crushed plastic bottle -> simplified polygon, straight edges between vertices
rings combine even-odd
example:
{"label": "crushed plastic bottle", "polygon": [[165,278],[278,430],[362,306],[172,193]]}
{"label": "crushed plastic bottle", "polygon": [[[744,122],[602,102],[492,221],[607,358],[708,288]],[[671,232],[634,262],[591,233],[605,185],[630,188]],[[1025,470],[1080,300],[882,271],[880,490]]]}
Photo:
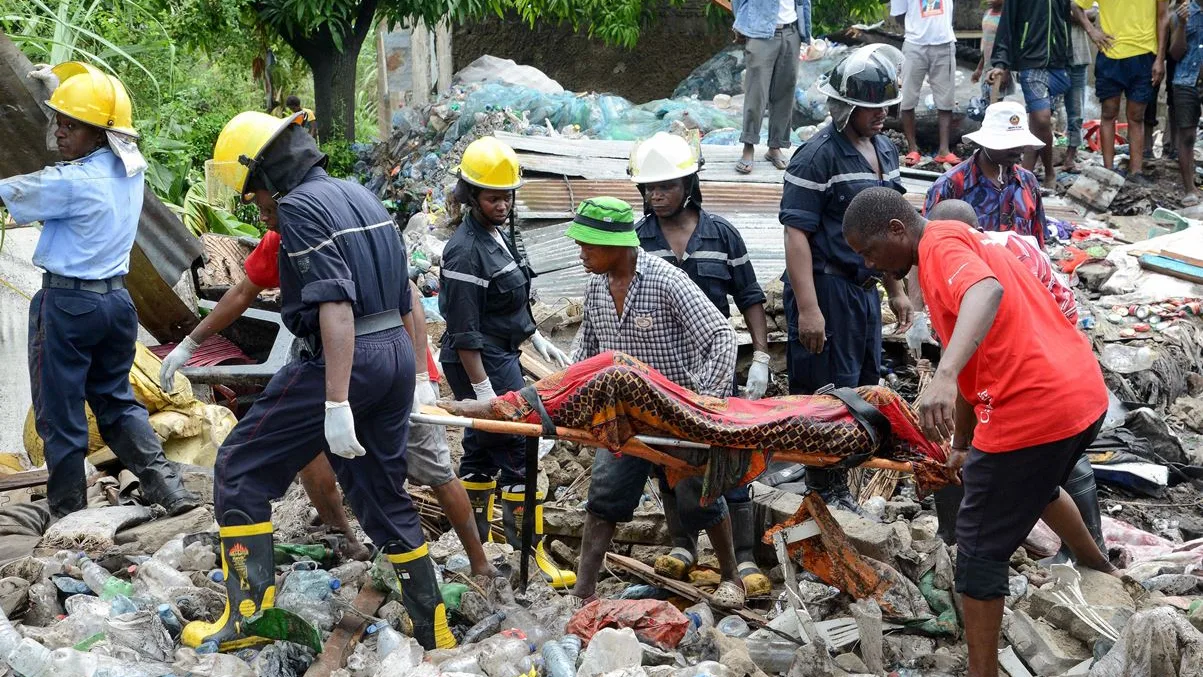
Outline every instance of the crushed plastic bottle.
{"label": "crushed plastic bottle", "polygon": [[185,548],[183,535],[171,539],[163,545],[152,555],[152,559],[162,562],[173,568],[178,568],[184,553]]}
{"label": "crushed plastic bottle", "polygon": [[383,659],[398,648],[404,640],[401,634],[396,631],[389,624],[384,624],[377,627],[376,625],[372,626],[373,632],[377,637],[377,653],[379,657]]}
{"label": "crushed plastic bottle", "polygon": [[547,677],[575,677],[576,671],[575,661],[570,660],[566,652],[559,642],[546,642],[543,646],[541,652],[545,667]]}
{"label": "crushed plastic bottle", "polygon": [[793,663],[799,645],[783,638],[771,636],[746,638],[746,645],[749,657],[761,670],[769,674],[785,673],[789,670]]}
{"label": "crushed plastic bottle", "polygon": [[1152,349],[1146,346],[1139,347],[1117,343],[1107,343],[1100,354],[1100,361],[1104,367],[1111,371],[1123,374],[1128,374],[1150,369],[1158,356]]}
{"label": "crushed plastic bottle", "polygon": [[157,560],[152,558],[139,565],[134,577],[134,586],[142,596],[155,600],[165,599],[172,588],[192,587],[192,582],[190,578],[162,560]]}
{"label": "crushed plastic bottle", "polygon": [[725,617],[717,623],[716,627],[718,631],[729,637],[740,638],[746,637],[750,634],[751,630],[746,621],[737,615],[730,615]]}
{"label": "crushed plastic bottle", "polygon": [[137,605],[131,600],[123,595],[118,595],[113,598],[110,607],[109,616],[113,617],[128,613],[136,612],[138,609]]}
{"label": "crushed plastic bottle", "polygon": [[21,636],[14,628],[4,612],[0,608],[0,663],[19,645],[22,640]]}
{"label": "crushed plastic bottle", "polygon": [[501,629],[501,625],[504,621],[507,615],[502,611],[498,611],[486,617],[474,625],[464,634],[462,643],[467,644],[478,642],[497,633]]}
{"label": "crushed plastic bottle", "polygon": [[62,648],[52,651],[27,637],[8,657],[8,663],[12,670],[23,677],[100,677],[109,676],[132,677],[149,677],[148,672],[127,661],[117,659],[103,654],[82,652],[71,648]]}
{"label": "crushed plastic bottle", "polygon": [[198,541],[188,544],[184,549],[179,561],[177,568],[182,571],[206,571],[214,568],[217,564],[217,554],[210,544]]}
{"label": "crushed plastic bottle", "polygon": [[708,628],[715,626],[715,620],[710,606],[706,603],[699,603],[684,609],[683,612],[691,621],[695,629],[700,632]]}
{"label": "crushed plastic bottle", "polygon": [[519,662],[528,658],[534,648],[531,644],[526,641],[512,637],[494,636],[485,641],[477,655],[477,660],[480,666],[489,677],[510,677],[515,669],[519,675],[529,670],[529,664],[525,671],[520,669]]}
{"label": "crushed plastic bottle", "polygon": [[298,594],[310,599],[319,600],[329,599],[332,591],[340,588],[341,584],[339,580],[331,576],[329,572],[321,569],[311,570],[294,568],[285,580],[282,591]]}
{"label": "crushed plastic bottle", "polygon": [[134,587],[132,583],[118,578],[102,567],[91,560],[85,555],[81,554],[78,565],[82,571],[85,584],[97,595],[104,600],[109,601],[119,594],[128,597],[132,597],[134,593]]}
{"label": "crushed plastic bottle", "polygon": [[170,604],[162,603],[156,608],[156,612],[162,621],[164,626],[168,631],[173,640],[178,639],[182,631],[183,624],[176,615]]}
{"label": "crushed plastic bottle", "polygon": [[582,645],[582,638],[574,634],[568,634],[560,639],[559,643],[564,650],[566,655],[575,669],[577,664]]}

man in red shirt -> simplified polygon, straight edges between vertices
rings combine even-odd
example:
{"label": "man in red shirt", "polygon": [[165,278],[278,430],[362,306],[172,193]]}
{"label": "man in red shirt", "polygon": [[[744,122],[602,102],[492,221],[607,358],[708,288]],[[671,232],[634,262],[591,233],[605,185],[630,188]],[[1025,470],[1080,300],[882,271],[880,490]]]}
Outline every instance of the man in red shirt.
{"label": "man in red shirt", "polygon": [[[176,370],[185,365],[199,345],[234,322],[254,301],[262,290],[280,287],[279,251],[281,238],[277,230],[276,202],[263,191],[256,191],[255,196],[261,219],[268,230],[244,263],[246,277],[230,289],[189,335],[164,358],[160,376],[162,388],[171,390]],[[409,454],[408,483],[431,486],[440,504],[464,546],[470,561],[473,575],[491,577],[497,574],[485,555],[465,489],[451,469],[450,453],[442,426],[412,423],[409,430],[408,450]],[[319,454],[298,475],[321,520],[344,534],[348,540],[347,557],[366,560],[371,554],[358,540],[348,522],[336,487],[334,471],[324,454]],[[416,360],[415,403],[434,404],[439,392],[429,376],[435,364],[428,347],[425,318],[416,286],[411,282],[414,325],[405,327],[411,335]]]}
{"label": "man in red shirt", "polygon": [[[921,424],[929,438],[942,442],[952,437],[950,465],[961,467],[965,494],[957,520],[956,591],[962,593],[971,677],[997,676],[997,645],[1008,581],[1009,558],[1041,517],[1070,548],[1081,565],[1119,575],[1091,537],[1074,502],[1059,488],[1100,429],[1108,405],[1107,391],[1089,342],[1065,318],[1049,291],[1007,247],[960,221],[926,221],[895,191],[872,187],[854,197],[843,220],[844,238],[871,268],[903,277],[915,265],[934,327],[945,348],[934,378],[918,403]],[[1051,418],[1031,402],[1062,402],[1062,414]]]}

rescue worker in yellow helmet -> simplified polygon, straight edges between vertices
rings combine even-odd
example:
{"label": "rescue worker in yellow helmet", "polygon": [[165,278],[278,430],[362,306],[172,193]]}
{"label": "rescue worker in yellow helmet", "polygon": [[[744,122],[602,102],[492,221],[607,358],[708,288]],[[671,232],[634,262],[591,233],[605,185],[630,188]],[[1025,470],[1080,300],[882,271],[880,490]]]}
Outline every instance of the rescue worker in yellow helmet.
{"label": "rescue worker in yellow helmet", "polygon": [[56,518],[86,507],[85,458],[88,448],[88,427],[84,403],[91,405],[101,437],[123,464],[140,478],[143,496],[177,515],[200,504],[184,487],[176,467],[165,458],[159,439],[149,424],[147,410],[135,399],[129,381],[139,320],[125,282],[143,200],[145,162],[137,148],[130,97],[119,80],[84,62],[68,62],[30,74],[47,82],[53,91],[47,105],[55,114],[55,137],[62,162],[30,174],[0,180],[0,202],[19,225],[40,221],[43,225],[32,263],[45,270],[42,288],[30,302],[28,350],[35,427],[44,442],[49,475],[47,494],[50,511]]}
{"label": "rescue worker in yellow helmet", "polygon": [[283,120],[258,111],[236,115],[221,131],[214,150],[214,167],[220,180],[240,194],[253,193],[260,204],[274,197],[280,238],[279,271],[283,323],[303,342],[302,356],[281,368],[220,448],[214,468],[214,499],[228,599],[224,614],[215,623],[193,622],[185,628],[182,639],[190,647],[214,640],[220,645],[240,637],[242,619],[273,605],[275,594],[270,501],[283,495],[298,472],[324,449],[360,525],[393,565],[402,583],[402,600],[412,620],[415,638],[428,650],[455,646],[416,509],[404,487],[408,460],[406,441],[415,386],[414,352],[406,326],[410,321],[411,301],[404,245],[389,213],[371,193],[357,183],[331,178],[324,169],[326,157],[300,123],[302,114]]}
{"label": "rescue worker in yellow helmet", "polygon": [[[758,400],[765,395],[770,378],[767,321],[764,309],[766,296],[758,282],[743,237],[730,222],[703,209],[698,173],[702,165],[700,146],[680,136],[661,132],[638,144],[631,153],[629,171],[643,198],[644,217],[636,227],[642,249],[683,270],[725,317],[729,317],[731,299],[744,318],[752,340],[753,356],[745,386],[734,381],[731,394]],[[738,569],[749,597],[762,596],[771,593],[771,583],[755,564],[753,552],[764,531],[756,528],[753,507],[747,487],[737,487],[724,496],[730,514]],[[697,559],[697,533],[687,533],[677,512],[677,500],[664,500],[666,522],[674,548],[655,562],[656,573],[683,581]],[[662,493],[672,493],[666,482],[661,484]]]}
{"label": "rescue worker in yellow helmet", "polygon": [[[568,356],[537,331],[530,305],[533,271],[520,243],[515,241],[513,218],[515,192],[523,183],[517,156],[507,144],[488,135],[471,143],[465,150],[457,171],[459,177],[452,198],[466,210],[462,221],[444,249],[440,278],[439,308],[448,323],[441,345],[440,357],[447,380],[457,399],[492,400],[496,394],[518,390],[525,386],[520,365],[520,346],[529,338],[544,359],[558,368],[569,365]],[[489,538],[498,475],[502,485],[503,523],[508,543],[518,545],[525,497],[525,442],[523,437],[465,430],[459,474],[469,494],[481,538]],[[552,587],[563,589],[575,585],[575,573],[557,568],[542,545],[542,494],[537,494],[535,514],[535,562]],[[509,237],[501,229],[509,221]]]}

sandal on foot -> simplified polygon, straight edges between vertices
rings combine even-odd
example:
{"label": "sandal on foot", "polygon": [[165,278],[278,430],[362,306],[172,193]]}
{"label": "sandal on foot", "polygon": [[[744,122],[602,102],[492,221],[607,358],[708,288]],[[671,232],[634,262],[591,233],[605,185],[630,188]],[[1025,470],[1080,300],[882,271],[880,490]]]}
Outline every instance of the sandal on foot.
{"label": "sandal on foot", "polygon": [[921,159],[922,159],[920,153],[917,151],[911,151],[904,156],[904,162],[907,167],[912,167],[920,163]]}
{"label": "sandal on foot", "polygon": [[1198,205],[1200,201],[1198,194],[1190,194],[1181,199],[1181,205],[1184,207],[1188,207]]}
{"label": "sandal on foot", "polygon": [[771,155],[766,152],[764,159],[772,164],[777,170],[785,170],[787,166],[787,162],[784,157]]}
{"label": "sandal on foot", "polygon": [[743,607],[745,603],[745,593],[742,586],[732,581],[724,580],[719,585],[711,597],[711,602],[714,606],[722,608],[731,609]]}
{"label": "sandal on foot", "polygon": [[751,174],[753,167],[753,161],[741,159],[736,162],[735,169],[738,173],[745,174]]}
{"label": "sandal on foot", "polygon": [[955,165],[961,163],[961,159],[953,153],[951,152],[937,156],[932,160],[937,164],[942,164],[946,163]]}

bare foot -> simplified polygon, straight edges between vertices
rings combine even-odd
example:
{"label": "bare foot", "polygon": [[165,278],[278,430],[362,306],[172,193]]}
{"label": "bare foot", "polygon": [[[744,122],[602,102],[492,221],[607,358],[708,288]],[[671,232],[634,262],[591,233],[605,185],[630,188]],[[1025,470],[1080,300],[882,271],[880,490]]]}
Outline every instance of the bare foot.
{"label": "bare foot", "polygon": [[342,555],[350,560],[359,561],[366,561],[370,559],[371,555],[371,550],[360,542],[353,536],[347,534],[347,542],[342,548]]}
{"label": "bare foot", "polygon": [[437,405],[452,415],[470,418],[492,418],[492,410],[491,405],[487,402],[482,402],[475,400],[463,400],[441,399],[437,401]]}

